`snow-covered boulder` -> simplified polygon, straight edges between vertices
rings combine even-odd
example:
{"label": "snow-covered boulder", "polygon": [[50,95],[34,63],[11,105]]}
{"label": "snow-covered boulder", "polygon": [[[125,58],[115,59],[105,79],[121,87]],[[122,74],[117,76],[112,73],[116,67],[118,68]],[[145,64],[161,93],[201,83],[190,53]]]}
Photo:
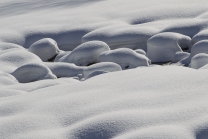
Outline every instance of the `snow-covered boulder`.
{"label": "snow-covered boulder", "polygon": [[2,72],[0,72],[0,87],[2,85],[6,86],[4,85],[11,85],[19,83],[18,82],[15,77],[10,74]]}
{"label": "snow-covered boulder", "polygon": [[146,44],[148,39],[160,31],[156,29],[151,27],[145,27],[131,26],[124,24],[126,25],[116,25],[104,27],[90,32],[83,36],[82,41],[83,42],[85,42],[95,40],[99,40],[107,43],[111,49],[125,48],[136,49],[142,49],[146,51],[147,50],[147,46]]}
{"label": "snow-covered boulder", "polygon": [[189,66],[190,67],[196,69],[198,69],[202,67],[207,64],[208,64],[208,54],[202,53],[200,53],[196,55],[191,59],[191,62]]}
{"label": "snow-covered boulder", "polygon": [[146,55],[146,52],[144,50],[140,49],[136,49],[135,52],[140,53],[138,54]]}
{"label": "snow-covered boulder", "polygon": [[99,71],[94,71],[89,74],[85,79],[88,79],[95,76],[102,74],[109,73],[107,71],[97,70]]}
{"label": "snow-covered boulder", "polygon": [[26,83],[35,81],[39,80],[48,79],[55,79],[56,77],[57,76],[53,75],[49,68],[44,65],[37,63],[29,63],[31,64],[26,64],[16,69],[12,74],[20,83]]}
{"label": "snow-covered boulder", "polygon": [[180,51],[176,52],[172,61],[174,63],[175,63],[185,58],[189,57],[190,53],[186,52],[183,52]]}
{"label": "snow-covered boulder", "polygon": [[191,53],[189,57],[186,58],[181,60],[180,63],[181,63],[186,66],[188,66],[190,63],[192,59],[195,55],[200,53],[204,53],[208,54],[208,40],[203,40],[201,41],[200,41],[194,44],[191,49]]}
{"label": "snow-covered boulder", "polygon": [[122,69],[128,69],[135,68],[141,66],[149,66],[151,63],[151,61],[145,56],[141,54],[136,53],[135,51],[128,48],[120,48],[118,49],[112,50],[104,52],[99,56],[99,61],[102,62],[112,62],[116,63],[120,65]]}
{"label": "snow-covered boulder", "polygon": [[122,70],[120,65],[117,64],[112,62],[102,62],[100,63],[94,64],[85,68],[83,71],[84,78],[88,77],[89,74],[95,71],[104,71],[109,72],[120,71]]}
{"label": "snow-covered boulder", "polygon": [[58,54],[59,50],[59,49],[56,42],[53,39],[49,38],[46,38],[42,39],[38,41],[37,41],[30,46],[28,50],[33,53],[40,57],[42,61],[50,61],[50,59],[52,59]]}
{"label": "snow-covered boulder", "polygon": [[189,49],[191,46],[191,38],[187,36],[180,34],[176,33],[164,32],[166,33],[161,33],[154,36],[150,38],[147,42],[147,56],[153,63],[166,62],[172,61],[176,52],[181,51],[183,50],[181,49]]}
{"label": "snow-covered boulder", "polygon": [[54,60],[54,62],[59,62],[64,61],[64,59],[67,55],[71,53],[71,51],[61,51],[61,53],[60,51]]}
{"label": "snow-covered boulder", "polygon": [[192,40],[192,44],[194,44],[200,41],[204,40],[208,40],[208,29],[207,29],[205,30],[204,30],[200,32],[193,36]]}
{"label": "snow-covered boulder", "polygon": [[54,74],[59,78],[62,77],[74,77],[80,75],[78,74],[83,74],[83,69],[85,69],[85,67],[76,66],[76,65],[71,63],[55,62],[44,62],[44,63],[52,72]]}
{"label": "snow-covered boulder", "polygon": [[71,53],[66,56],[62,62],[73,63],[77,65],[78,66],[85,66],[90,65],[99,61],[99,55],[103,52],[108,51],[110,50],[109,46],[105,43],[101,41],[91,41],[82,44],[75,48]]}
{"label": "snow-covered boulder", "polygon": [[0,54],[3,53],[4,53],[4,51],[12,49],[20,49],[24,50],[25,49],[21,46],[16,44],[10,43],[0,42]]}

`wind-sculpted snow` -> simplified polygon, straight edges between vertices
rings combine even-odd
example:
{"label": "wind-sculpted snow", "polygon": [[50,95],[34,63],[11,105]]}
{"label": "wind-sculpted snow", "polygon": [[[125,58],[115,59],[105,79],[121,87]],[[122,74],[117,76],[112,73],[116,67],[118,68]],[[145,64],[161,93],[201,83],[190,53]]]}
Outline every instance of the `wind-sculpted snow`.
{"label": "wind-sculpted snow", "polygon": [[0,7],[0,135],[0,139],[208,139],[208,102],[207,87],[208,79],[207,72],[208,64],[208,0],[202,0],[45,0],[41,1],[27,0],[0,0]]}
{"label": "wind-sculpted snow", "polygon": [[78,46],[62,60],[62,62],[73,63],[78,66],[84,66],[91,65],[91,64],[99,62],[99,56],[102,52],[111,50],[110,49],[109,47],[106,43],[99,41],[91,41],[82,44]]}
{"label": "wind-sculpted snow", "polygon": [[119,49],[107,51],[102,53],[101,54],[99,57],[99,61],[102,62],[112,62],[116,63],[120,65],[122,69],[128,69],[135,68],[141,66],[148,66],[152,63],[151,62],[145,55],[139,54],[132,50],[128,48],[119,48]]}
{"label": "wind-sculpted snow", "polygon": [[184,49],[189,50],[191,46],[191,38],[187,36],[186,36],[176,33],[164,32],[166,33],[161,33],[154,36],[149,39],[147,43],[147,57],[149,57],[152,62],[155,63],[165,62],[172,61],[174,57],[174,54],[179,51],[183,51],[181,50]]}

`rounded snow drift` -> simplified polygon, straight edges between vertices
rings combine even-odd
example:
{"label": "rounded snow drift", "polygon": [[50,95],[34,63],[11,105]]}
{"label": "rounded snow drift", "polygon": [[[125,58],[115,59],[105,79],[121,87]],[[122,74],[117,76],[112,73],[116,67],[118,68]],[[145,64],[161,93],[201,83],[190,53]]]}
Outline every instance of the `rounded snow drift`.
{"label": "rounded snow drift", "polygon": [[45,62],[48,61],[50,61],[52,59],[58,54],[59,50],[59,49],[56,42],[53,39],[49,38],[45,38],[43,39],[42,39],[38,41],[37,41],[30,46],[28,50],[33,53],[40,57],[41,60]]}
{"label": "rounded snow drift", "polygon": [[152,62],[153,63],[168,62],[172,61],[176,52],[184,50],[189,50],[191,46],[191,38],[187,36],[180,34],[176,33],[164,32],[166,33],[161,33],[154,36],[150,38],[147,42],[147,56]]}
{"label": "rounded snow drift", "polygon": [[176,52],[172,61],[174,63],[179,62],[179,61],[188,57],[189,57],[190,53],[186,52],[183,52],[179,51],[177,52]]}
{"label": "rounded snow drift", "polygon": [[70,51],[61,51],[61,53],[60,51],[54,60],[54,62],[59,62],[63,61],[66,56],[72,52]]}
{"label": "rounded snow drift", "polygon": [[110,49],[109,46],[105,43],[101,41],[92,41],[81,44],[77,47],[69,54],[68,54],[62,62],[73,63],[77,65],[78,66],[87,66],[92,64],[95,63],[99,62],[99,56],[102,52],[111,50]]}
{"label": "rounded snow drift", "polygon": [[35,81],[45,79],[54,79],[57,77],[51,73],[50,69],[49,69],[44,65],[36,63],[29,63],[31,64],[26,64],[16,69],[12,74],[20,83],[26,83]]}
{"label": "rounded snow drift", "polygon": [[120,65],[122,69],[128,69],[135,68],[141,66],[148,66],[152,63],[151,62],[146,56],[136,53],[135,51],[128,48],[121,48],[117,49],[108,51],[102,53],[99,57],[100,62],[112,62],[116,63]]}
{"label": "rounded snow drift", "polygon": [[202,53],[200,53],[196,55],[191,59],[190,67],[196,69],[198,69],[206,65],[207,63],[208,65],[208,54]]}
{"label": "rounded snow drift", "polygon": [[103,62],[95,64],[94,64],[85,68],[83,71],[84,78],[85,78],[90,74],[95,71],[104,71],[109,72],[120,71],[122,70],[120,66],[120,65],[117,64],[112,62]]}

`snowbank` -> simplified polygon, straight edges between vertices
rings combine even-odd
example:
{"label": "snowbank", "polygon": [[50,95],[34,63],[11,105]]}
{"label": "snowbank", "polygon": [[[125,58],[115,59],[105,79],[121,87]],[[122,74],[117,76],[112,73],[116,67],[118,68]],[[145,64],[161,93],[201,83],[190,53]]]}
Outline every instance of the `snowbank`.
{"label": "snowbank", "polygon": [[189,66],[190,67],[196,69],[198,69],[202,67],[207,64],[208,64],[208,54],[202,53],[198,53],[200,54],[196,54],[191,60],[191,62]]}

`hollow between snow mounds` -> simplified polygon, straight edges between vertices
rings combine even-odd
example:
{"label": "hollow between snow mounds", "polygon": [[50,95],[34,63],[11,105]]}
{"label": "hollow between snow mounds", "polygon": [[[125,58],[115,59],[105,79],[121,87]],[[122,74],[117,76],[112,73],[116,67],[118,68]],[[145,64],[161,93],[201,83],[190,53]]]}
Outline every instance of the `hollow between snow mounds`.
{"label": "hollow between snow mounds", "polygon": [[111,49],[125,48],[129,48],[134,50],[137,49],[143,49],[145,52],[147,49],[147,40],[151,37],[159,32],[159,30],[154,28],[148,27],[141,27],[129,25],[112,25],[114,26],[109,26],[105,27],[92,31],[88,33],[82,37],[82,42],[84,42],[96,40],[102,41],[108,44]]}

